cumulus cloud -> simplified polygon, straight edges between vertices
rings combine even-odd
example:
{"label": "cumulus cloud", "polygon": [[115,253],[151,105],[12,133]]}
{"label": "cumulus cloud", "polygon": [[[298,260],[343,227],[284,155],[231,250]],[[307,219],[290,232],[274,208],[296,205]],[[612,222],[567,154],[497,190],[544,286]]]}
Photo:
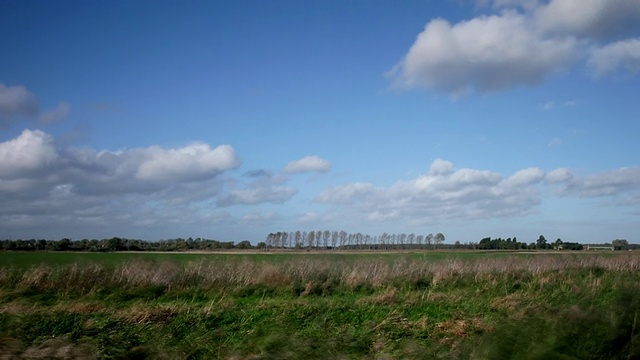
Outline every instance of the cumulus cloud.
{"label": "cumulus cloud", "polygon": [[315,155],[311,156],[307,156],[301,159],[293,161],[287,164],[282,172],[291,174],[295,173],[318,172],[323,173],[328,172],[331,168],[331,163],[327,160]]}
{"label": "cumulus cloud", "polygon": [[60,157],[55,147],[51,136],[39,130],[25,130],[16,138],[0,144],[0,180],[12,180],[21,178],[30,175],[41,173],[50,169]]}
{"label": "cumulus cloud", "polygon": [[640,3],[636,0],[553,0],[536,8],[534,15],[539,27],[542,31],[585,38],[603,39],[627,34],[639,28],[640,14]]}
{"label": "cumulus cloud", "polygon": [[632,197],[640,195],[640,167],[625,167],[581,177],[573,174],[571,170],[564,168],[557,169],[551,172],[547,176],[547,181],[552,184],[558,187],[559,194],[565,196],[576,196],[586,198],[592,198],[609,196],[618,197],[616,196]]}
{"label": "cumulus cloud", "polygon": [[573,174],[570,169],[560,168],[547,172],[538,167],[525,168],[505,177],[494,171],[465,168],[457,169],[449,162],[438,158],[432,164],[428,173],[409,180],[399,181],[388,187],[379,187],[369,183],[354,183],[332,187],[323,191],[315,198],[316,202],[333,206],[330,212],[338,217],[373,223],[401,221],[416,225],[454,220],[470,221],[475,219],[512,217],[523,216],[537,212],[546,189],[555,189],[557,195],[576,198],[613,197],[617,199],[626,199],[640,196],[640,168],[622,168],[583,177]]}
{"label": "cumulus cloud", "polygon": [[204,143],[196,143],[177,148],[165,148],[157,146],[113,151],[100,151],[84,148],[61,148],[57,146],[53,137],[39,130],[25,130],[16,138],[0,143],[0,196],[3,200],[3,205],[0,209],[0,228],[25,230],[37,227],[56,229],[64,228],[68,229],[83,226],[93,228],[119,225],[142,226],[158,222],[167,225],[179,218],[182,224],[201,219],[206,222],[208,218],[200,208],[224,196],[225,182],[224,174],[238,167],[240,162],[231,145],[210,146]]}
{"label": "cumulus cloud", "polygon": [[506,183],[511,186],[525,186],[535,184],[541,182],[545,177],[545,172],[541,168],[533,167],[518,171],[507,179]]}
{"label": "cumulus cloud", "polygon": [[176,149],[163,149],[157,146],[154,146],[141,151],[142,158],[136,173],[136,177],[143,180],[160,181],[187,181],[211,176],[224,171],[237,167],[239,162],[234,150],[230,145],[223,145],[213,148],[207,144],[201,143],[197,143],[188,146]]}
{"label": "cumulus cloud", "polygon": [[[496,14],[482,15],[453,25],[443,18],[430,20],[403,58],[386,74],[392,82],[392,87],[401,89],[426,88],[456,96],[475,91],[482,93],[538,84],[551,75],[566,69],[586,57],[586,47],[604,47],[600,51],[596,50],[590,62],[601,72],[620,66],[636,72],[638,68],[637,45],[631,40],[620,40],[625,36],[632,36],[640,31],[640,3],[636,0],[556,0],[546,1],[524,0],[478,0],[479,5],[485,5],[489,2]],[[606,41],[620,41],[616,44],[611,44]]]}
{"label": "cumulus cloud", "polygon": [[596,75],[601,76],[620,69],[624,69],[632,73],[636,74],[640,72],[640,38],[634,38],[615,42],[599,48],[595,48],[592,52],[589,60],[589,64],[594,70]]}
{"label": "cumulus cloud", "polygon": [[535,206],[541,201],[538,186],[544,180],[544,172],[537,168],[524,169],[505,179],[499,174],[488,170],[468,169],[454,169],[452,163],[438,158],[432,164],[427,174],[408,181],[399,181],[387,188],[376,187],[372,184],[364,183],[349,184],[330,188],[319,194],[315,200],[320,203],[348,206],[367,221],[388,221],[402,219],[412,219],[417,222],[431,222],[449,218],[458,219],[468,219],[523,215],[535,211]]}
{"label": "cumulus cloud", "polygon": [[526,17],[513,11],[509,11],[498,15],[480,17],[453,25],[442,19],[431,20],[419,36],[403,60],[389,73],[395,86],[407,88],[418,87],[426,87],[453,94],[462,94],[474,89],[481,92],[501,90],[520,85],[532,85],[540,82],[553,72],[566,67],[573,62],[575,42],[570,39],[550,39],[539,37]]}

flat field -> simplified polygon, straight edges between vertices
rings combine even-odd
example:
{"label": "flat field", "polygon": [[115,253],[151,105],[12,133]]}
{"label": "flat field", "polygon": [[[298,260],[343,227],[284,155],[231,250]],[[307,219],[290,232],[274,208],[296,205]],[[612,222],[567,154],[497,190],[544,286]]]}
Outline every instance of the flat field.
{"label": "flat field", "polygon": [[90,359],[148,358],[153,359],[425,359],[631,359],[640,357],[639,321],[640,305],[640,255],[634,252],[582,253],[435,252],[393,253],[282,253],[0,253],[0,358],[31,359],[81,358]]}
{"label": "flat field", "polygon": [[302,251],[231,251],[209,252],[110,252],[102,253],[80,252],[0,252],[0,264],[5,267],[30,267],[40,265],[98,264],[106,266],[116,266],[126,262],[142,260],[147,261],[182,263],[202,260],[219,262],[241,260],[249,260],[263,262],[279,263],[294,260],[302,260],[353,261],[367,259],[374,259],[392,261],[399,259],[406,259],[430,261],[449,259],[467,259],[518,256],[523,257],[542,254],[533,252],[465,251],[409,251],[405,252],[393,251],[389,252],[375,251],[366,252],[362,251],[344,252],[338,251],[312,252]]}

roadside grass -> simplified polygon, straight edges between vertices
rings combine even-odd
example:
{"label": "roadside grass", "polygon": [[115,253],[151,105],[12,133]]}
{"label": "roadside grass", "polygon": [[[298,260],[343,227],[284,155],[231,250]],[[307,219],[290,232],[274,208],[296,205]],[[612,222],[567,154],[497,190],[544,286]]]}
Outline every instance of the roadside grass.
{"label": "roadside grass", "polygon": [[334,358],[357,359],[433,358],[480,359],[625,359],[640,357],[638,317],[640,310],[640,257],[634,253],[611,256],[561,256],[551,255],[460,258],[451,257],[428,261],[410,256],[345,258],[304,256],[268,261],[263,258],[232,257],[225,260],[195,257],[188,261],[131,258],[117,263],[84,262],[41,264],[26,267],[0,266],[0,355],[29,359],[61,358],[152,359],[317,359]]}

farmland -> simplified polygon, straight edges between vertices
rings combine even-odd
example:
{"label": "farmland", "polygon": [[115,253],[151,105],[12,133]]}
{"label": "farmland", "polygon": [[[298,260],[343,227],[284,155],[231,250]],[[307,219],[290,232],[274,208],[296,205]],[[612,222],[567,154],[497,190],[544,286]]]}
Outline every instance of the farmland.
{"label": "farmland", "polygon": [[640,356],[637,324],[640,307],[640,256],[634,252],[586,253],[525,253],[443,252],[373,253],[172,253],[0,253],[0,354],[16,358],[156,358],[289,359],[332,358],[373,359],[410,358],[628,359]]}

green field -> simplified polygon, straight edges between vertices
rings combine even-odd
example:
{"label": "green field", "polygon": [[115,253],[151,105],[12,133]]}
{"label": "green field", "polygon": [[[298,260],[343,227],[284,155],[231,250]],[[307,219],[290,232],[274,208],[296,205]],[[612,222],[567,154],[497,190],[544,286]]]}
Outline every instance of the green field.
{"label": "green field", "polygon": [[640,309],[640,253],[567,253],[539,254],[480,252],[350,253],[153,254],[149,253],[4,253],[0,256],[0,358],[31,359],[81,358],[130,359],[396,359],[631,359],[640,357],[638,325]]}

